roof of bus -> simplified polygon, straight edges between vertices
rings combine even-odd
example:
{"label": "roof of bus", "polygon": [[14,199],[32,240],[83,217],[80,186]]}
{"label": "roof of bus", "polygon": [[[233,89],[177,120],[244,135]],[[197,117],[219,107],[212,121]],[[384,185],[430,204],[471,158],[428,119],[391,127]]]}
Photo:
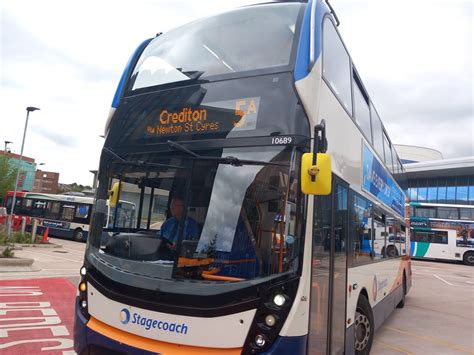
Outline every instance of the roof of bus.
{"label": "roof of bus", "polygon": [[470,205],[452,204],[432,203],[418,202],[410,202],[411,207],[412,206],[416,206],[435,207],[445,207],[464,208],[470,208],[474,209],[474,205]]}
{"label": "roof of bus", "polygon": [[[17,197],[48,200],[55,201],[73,202],[80,203],[89,204],[93,204],[94,199],[93,197],[80,196],[69,195],[47,194],[43,193],[27,192],[17,192]],[[129,205],[135,208],[135,203],[129,201],[123,200],[118,201],[123,204]],[[7,196],[13,196],[13,191],[7,192]]]}
{"label": "roof of bus", "polygon": [[64,195],[47,194],[41,193],[27,192],[22,196],[25,198],[32,198],[48,200],[54,201],[58,201],[75,202],[79,203],[92,204],[95,198],[91,197],[80,196]]}

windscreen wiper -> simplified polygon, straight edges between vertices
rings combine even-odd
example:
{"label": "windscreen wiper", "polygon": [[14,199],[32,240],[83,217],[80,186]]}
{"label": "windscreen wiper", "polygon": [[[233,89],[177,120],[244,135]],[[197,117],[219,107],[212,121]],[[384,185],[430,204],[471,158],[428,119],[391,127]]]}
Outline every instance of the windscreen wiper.
{"label": "windscreen wiper", "polygon": [[201,160],[215,161],[222,164],[226,164],[234,166],[253,165],[264,165],[283,166],[288,167],[290,163],[278,163],[261,161],[241,159],[236,157],[230,156],[220,157],[206,156],[200,155],[192,151],[180,144],[169,140],[168,139],[167,143],[169,147],[175,150],[180,151],[189,155],[196,159]]}
{"label": "windscreen wiper", "polygon": [[127,160],[116,153],[110,149],[103,146],[103,150],[107,153],[113,156],[119,160],[122,164],[134,166],[147,167],[171,168],[178,169],[187,169],[184,167],[175,165],[165,164],[155,163],[151,163],[139,160],[133,161]]}

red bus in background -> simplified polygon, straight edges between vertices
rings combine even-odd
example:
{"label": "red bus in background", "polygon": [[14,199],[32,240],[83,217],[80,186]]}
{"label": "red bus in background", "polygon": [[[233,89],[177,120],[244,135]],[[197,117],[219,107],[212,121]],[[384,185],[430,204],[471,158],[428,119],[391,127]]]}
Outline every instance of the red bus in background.
{"label": "red bus in background", "polygon": [[[14,192],[12,191],[8,191],[5,196],[4,201],[4,205],[3,205],[6,210],[6,214],[2,219],[2,213],[0,213],[0,223],[6,224],[8,220],[8,215],[11,213],[12,209],[11,209]],[[14,213],[12,220],[12,230],[17,231],[21,229],[21,222],[22,216],[16,213]],[[15,212],[19,212],[18,211],[27,192],[17,191],[16,193],[15,208]],[[27,215],[27,223],[30,223],[30,219]]]}

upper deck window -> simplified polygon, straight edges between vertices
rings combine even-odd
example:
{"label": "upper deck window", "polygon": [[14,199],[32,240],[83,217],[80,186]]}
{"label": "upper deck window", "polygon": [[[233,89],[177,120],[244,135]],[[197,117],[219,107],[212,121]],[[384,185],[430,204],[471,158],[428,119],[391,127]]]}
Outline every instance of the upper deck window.
{"label": "upper deck window", "polygon": [[354,94],[354,116],[357,123],[362,130],[368,141],[372,144],[371,130],[370,113],[368,104],[366,99],[357,80],[354,80],[354,86],[353,84]]}
{"label": "upper deck window", "polygon": [[350,59],[342,41],[339,36],[334,26],[330,20],[324,20],[323,37],[323,75],[347,111],[352,114],[351,81],[351,72]]}
{"label": "upper deck window", "polygon": [[373,105],[372,104],[370,105],[371,111],[372,133],[373,141],[373,145],[375,149],[379,155],[383,160],[384,157],[384,152],[382,134],[382,130],[383,130],[381,121],[379,116]]}
{"label": "upper deck window", "polygon": [[232,73],[268,68],[280,67],[289,65],[299,11],[304,5],[293,3],[250,6],[193,22],[170,31],[153,40],[143,53],[136,66],[132,75],[130,89],[134,90],[163,84]]}

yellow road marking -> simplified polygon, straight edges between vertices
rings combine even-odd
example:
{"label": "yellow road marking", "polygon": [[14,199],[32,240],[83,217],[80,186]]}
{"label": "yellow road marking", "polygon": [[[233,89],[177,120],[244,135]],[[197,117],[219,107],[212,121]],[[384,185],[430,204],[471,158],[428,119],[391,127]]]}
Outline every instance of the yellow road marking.
{"label": "yellow road marking", "polygon": [[472,350],[466,348],[449,342],[434,338],[428,336],[424,336],[409,332],[400,330],[400,329],[384,326],[384,328],[409,336],[425,340],[429,342],[441,345],[466,353],[470,354],[474,354]]}
{"label": "yellow road marking", "polygon": [[380,345],[385,348],[391,349],[397,351],[401,353],[410,355],[414,354],[414,353],[402,348],[389,344],[382,342],[377,340],[377,341],[374,342],[379,345]]}

